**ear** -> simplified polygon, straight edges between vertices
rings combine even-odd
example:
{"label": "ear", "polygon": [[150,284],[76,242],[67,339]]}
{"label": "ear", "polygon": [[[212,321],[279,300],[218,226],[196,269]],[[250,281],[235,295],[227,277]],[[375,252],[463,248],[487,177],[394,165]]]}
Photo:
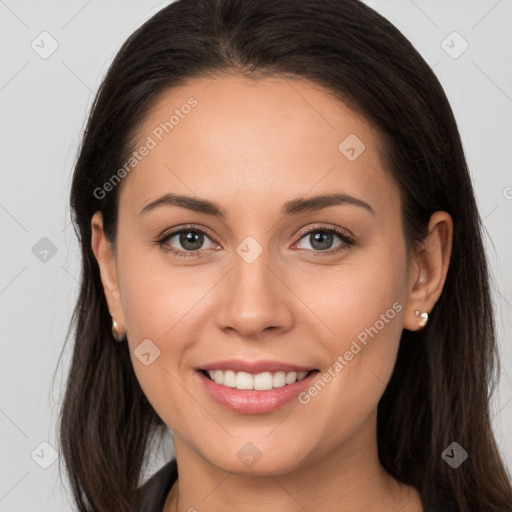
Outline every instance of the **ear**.
{"label": "ear", "polygon": [[122,306],[119,286],[117,272],[117,263],[113,246],[106,238],[103,228],[103,218],[101,212],[97,210],[92,217],[91,222],[91,243],[92,249],[99,266],[102,283],[110,314],[116,320],[119,325],[119,330],[125,333],[125,321]]}
{"label": "ear", "polygon": [[404,310],[404,328],[413,331],[419,330],[421,318],[416,315],[416,310],[430,314],[442,292],[449,266],[452,247],[453,233],[453,220],[447,212],[437,211],[430,218],[427,237],[421,247],[415,251],[409,264],[409,273],[408,294]]}

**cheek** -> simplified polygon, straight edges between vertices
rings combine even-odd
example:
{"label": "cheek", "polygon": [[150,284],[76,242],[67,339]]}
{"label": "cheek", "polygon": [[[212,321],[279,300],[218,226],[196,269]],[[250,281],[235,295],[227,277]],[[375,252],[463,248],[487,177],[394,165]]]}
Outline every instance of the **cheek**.
{"label": "cheek", "polygon": [[179,268],[166,263],[166,256],[157,248],[135,244],[124,244],[120,241],[120,246],[118,267],[120,276],[122,301],[127,331],[130,335],[132,343],[145,338],[159,340],[172,337],[172,330],[180,330],[187,314],[200,300],[205,291],[205,282],[199,277],[202,272],[193,266]]}
{"label": "cheek", "polygon": [[406,263],[405,248],[401,251],[396,248],[381,245],[372,249],[347,258],[346,263],[335,267],[319,268],[304,275],[293,284],[294,289],[325,327],[328,339],[324,343],[329,352],[333,355],[350,348],[351,340],[358,339],[364,343],[365,339],[370,337],[369,330],[373,335],[396,340],[402,329],[401,312],[406,295]]}
{"label": "cheek", "polygon": [[329,364],[321,374],[320,381],[310,388],[302,398],[307,407],[311,407],[311,415],[321,424],[336,426],[325,433],[327,437],[332,437],[333,442],[340,434],[339,427],[345,436],[350,436],[377,406],[391,376],[394,367],[402,329],[403,304],[406,296],[405,248],[401,254],[395,247],[376,251],[375,256],[370,252],[355,263],[332,272],[324,281],[326,285],[322,294],[309,295],[308,304],[329,328],[330,336],[322,343]]}
{"label": "cheek", "polygon": [[199,336],[194,318],[199,308],[195,309],[205,293],[205,281],[185,272],[169,268],[163,269],[161,265],[152,265],[149,257],[143,265],[134,251],[124,262],[123,269],[124,280],[122,290],[123,302],[130,353],[135,374],[144,393],[155,410],[164,421],[172,422],[173,426],[178,426],[177,418],[184,418],[190,415],[190,396],[183,389],[181,368],[191,367],[189,355],[193,350]]}
{"label": "cheek", "polygon": [[[156,249],[131,245],[129,250],[120,243],[118,266],[123,309],[133,367],[140,383],[153,405],[159,396],[165,395],[160,388],[165,381],[173,382],[166,371],[175,375],[178,365],[187,364],[186,355],[190,348],[189,340],[194,338],[191,322],[195,312],[194,306],[198,304],[205,292],[205,281],[198,278],[192,267],[187,270],[174,268],[164,264],[162,257],[155,257]],[[146,366],[139,356],[149,352],[150,364]]]}

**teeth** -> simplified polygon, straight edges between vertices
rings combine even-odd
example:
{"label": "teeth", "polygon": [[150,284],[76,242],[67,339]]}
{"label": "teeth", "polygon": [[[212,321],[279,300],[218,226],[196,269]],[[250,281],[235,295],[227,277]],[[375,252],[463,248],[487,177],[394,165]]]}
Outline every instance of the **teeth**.
{"label": "teeth", "polygon": [[289,372],[279,371],[274,373],[266,372],[254,375],[246,372],[235,372],[231,370],[209,370],[207,372],[211,379],[217,383],[229,387],[236,388],[242,390],[268,390],[292,384],[305,378],[308,372]]}

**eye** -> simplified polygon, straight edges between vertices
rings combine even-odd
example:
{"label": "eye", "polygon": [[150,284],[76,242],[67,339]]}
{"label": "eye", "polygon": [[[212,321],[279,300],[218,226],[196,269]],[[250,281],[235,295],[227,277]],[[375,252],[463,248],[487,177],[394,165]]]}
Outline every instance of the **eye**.
{"label": "eye", "polygon": [[[184,227],[166,234],[155,242],[164,250],[178,257],[199,257],[202,250],[211,249],[219,249],[219,246],[201,229]],[[295,248],[304,239],[309,243],[309,247],[297,247],[300,249],[305,249],[312,250],[314,254],[323,256],[323,253],[331,254],[348,248],[356,243],[352,236],[338,228],[328,227],[317,227],[302,234],[300,241],[291,248]],[[340,242],[336,246],[332,247],[333,242],[337,237]],[[204,247],[205,241],[210,241],[209,246]]]}
{"label": "eye", "polygon": [[[355,241],[352,236],[340,229],[329,227],[330,228],[322,227],[311,229],[301,236],[300,240],[304,239],[309,243],[309,247],[305,247],[307,249],[311,249],[316,252],[327,252],[330,254],[347,248],[354,245]],[[333,248],[332,245],[336,238],[338,238],[341,242]],[[300,247],[298,248],[303,249],[304,247]]]}
{"label": "eye", "polygon": [[[166,234],[156,242],[165,250],[179,257],[195,257],[199,256],[199,251],[205,249],[216,248],[216,244],[201,230],[194,228],[183,228]],[[204,247],[205,240],[209,240],[211,242],[209,246]]]}

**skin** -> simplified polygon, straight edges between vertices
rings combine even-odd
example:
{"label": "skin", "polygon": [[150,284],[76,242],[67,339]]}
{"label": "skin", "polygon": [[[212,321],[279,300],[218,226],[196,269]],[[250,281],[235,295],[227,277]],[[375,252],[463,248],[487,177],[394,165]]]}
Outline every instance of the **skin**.
{"label": "skin", "polygon": [[[117,243],[115,248],[106,240],[99,211],[92,217],[92,248],[97,259],[110,312],[125,330],[136,375],[152,406],[172,431],[180,476],[168,496],[163,511],[276,511],[287,512],[323,510],[419,512],[423,509],[417,491],[394,480],[379,463],[376,434],[377,406],[393,371],[402,329],[420,330],[415,310],[430,312],[442,292],[450,259],[453,224],[447,212],[434,213],[424,245],[408,252],[402,229],[399,188],[379,158],[379,137],[369,123],[323,89],[307,81],[277,78],[254,81],[235,74],[214,78],[196,79],[163,95],[140,127],[138,148],[156,127],[193,95],[199,103],[124,179],[120,193]],[[275,359],[327,371],[364,329],[374,325],[397,302],[403,307],[306,406],[294,400],[278,410],[263,414],[241,414],[221,407],[199,386],[195,368],[213,361],[234,358],[254,360]],[[161,235],[187,223],[206,232],[198,257],[178,258],[154,243]],[[352,204],[333,205],[318,211],[281,215],[281,206],[291,199],[335,192],[345,193],[369,203],[374,212]],[[227,213],[224,219],[174,206],[162,206],[140,214],[145,205],[169,192],[204,198],[218,203]],[[331,243],[319,244],[307,231],[335,226],[352,234],[357,244],[348,247],[334,234]],[[367,147],[355,161],[348,160],[337,147],[349,134],[355,134]],[[160,349],[160,356],[147,367],[132,352],[148,337]],[[262,254],[249,265],[235,250],[250,235],[262,247]],[[242,464],[236,453],[249,442],[256,446],[262,458],[250,468]],[[165,242],[177,250],[193,252],[175,236]]]}

